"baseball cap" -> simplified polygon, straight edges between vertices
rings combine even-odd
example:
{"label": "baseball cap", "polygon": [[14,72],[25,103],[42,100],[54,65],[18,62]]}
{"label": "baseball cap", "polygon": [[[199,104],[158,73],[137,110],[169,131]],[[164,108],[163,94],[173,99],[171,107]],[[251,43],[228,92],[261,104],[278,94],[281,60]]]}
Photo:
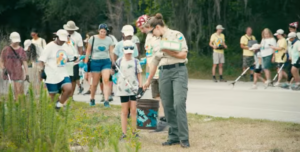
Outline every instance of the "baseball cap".
{"label": "baseball cap", "polygon": [[261,45],[260,47],[260,44],[256,44],[252,45],[252,47],[248,50],[256,50],[260,49]]}
{"label": "baseball cap", "polygon": [[135,45],[131,40],[127,40],[123,42],[123,50],[125,54],[132,53],[134,52],[134,45]]}
{"label": "baseball cap", "polygon": [[65,30],[60,29],[60,30],[57,31],[56,34],[58,37],[60,41],[64,41],[67,42],[68,41],[68,37],[69,33]]}
{"label": "baseball cap", "polygon": [[136,26],[139,27],[144,26],[144,25],[147,21],[149,17],[147,15],[143,15],[139,17],[136,22]]}
{"label": "baseball cap", "polygon": [[219,29],[223,30],[226,29],[221,25],[217,25],[216,28],[217,30],[221,30]]}
{"label": "baseball cap", "polygon": [[127,25],[123,26],[123,27],[121,31],[124,35],[125,36],[133,35],[134,33],[134,28],[130,25]]}
{"label": "baseball cap", "polygon": [[275,35],[275,36],[284,34],[284,30],[280,29],[279,30],[278,29],[274,35]]}
{"label": "baseball cap", "polygon": [[298,28],[298,22],[292,22],[294,23],[290,23],[289,26],[293,27]]}
{"label": "baseball cap", "polygon": [[24,45],[24,50],[27,51],[28,51],[29,46],[32,44],[31,40],[25,40]]}
{"label": "baseball cap", "polygon": [[13,32],[9,35],[11,36],[9,37],[12,42],[12,43],[21,42],[21,39],[19,33],[15,32]]}
{"label": "baseball cap", "polygon": [[290,40],[292,38],[296,38],[297,36],[295,32],[292,32],[288,34],[288,40]]}

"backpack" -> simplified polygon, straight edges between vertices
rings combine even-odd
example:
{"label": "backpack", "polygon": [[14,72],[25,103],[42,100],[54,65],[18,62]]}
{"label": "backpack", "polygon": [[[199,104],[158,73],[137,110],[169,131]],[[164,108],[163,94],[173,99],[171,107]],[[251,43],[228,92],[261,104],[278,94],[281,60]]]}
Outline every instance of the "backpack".
{"label": "backpack", "polygon": [[253,40],[253,36],[252,35],[250,39],[249,40],[248,38],[245,34],[244,36],[248,39],[248,47],[251,48],[253,45],[258,43],[257,40]]}
{"label": "backpack", "polygon": [[[134,59],[135,63],[135,71],[136,77],[138,75],[137,70],[137,59]],[[122,58],[120,58],[118,65],[118,67],[121,68],[121,64]],[[120,69],[120,70],[121,70],[122,69]]]}

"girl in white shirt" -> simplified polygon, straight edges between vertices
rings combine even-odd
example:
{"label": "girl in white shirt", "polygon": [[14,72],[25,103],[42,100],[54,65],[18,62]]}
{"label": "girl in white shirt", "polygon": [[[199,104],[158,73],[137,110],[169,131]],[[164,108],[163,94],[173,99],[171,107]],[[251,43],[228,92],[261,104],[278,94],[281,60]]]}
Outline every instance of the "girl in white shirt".
{"label": "girl in white shirt", "polygon": [[271,81],[271,74],[270,69],[272,65],[272,59],[274,51],[271,47],[272,46],[277,46],[275,38],[274,38],[272,33],[269,28],[265,28],[262,32],[261,50],[262,62],[262,67],[265,73],[265,76],[267,80],[266,85],[267,87]]}

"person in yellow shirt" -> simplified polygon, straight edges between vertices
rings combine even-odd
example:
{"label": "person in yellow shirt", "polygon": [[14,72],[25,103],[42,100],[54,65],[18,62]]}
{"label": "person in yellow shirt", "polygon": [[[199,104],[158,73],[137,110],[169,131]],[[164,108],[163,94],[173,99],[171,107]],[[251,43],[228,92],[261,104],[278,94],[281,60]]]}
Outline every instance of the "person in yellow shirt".
{"label": "person in yellow shirt", "polygon": [[223,73],[223,64],[225,63],[224,50],[225,49],[227,49],[227,46],[225,42],[225,37],[223,33],[222,35],[223,30],[225,29],[222,25],[218,25],[216,28],[217,32],[211,35],[209,46],[213,48],[213,65],[212,70],[213,80],[214,82],[218,82],[215,76],[215,71],[218,64],[219,66],[219,70],[220,82],[226,82],[222,75]]}
{"label": "person in yellow shirt", "polygon": [[[277,65],[277,71],[279,72],[280,69],[282,65],[284,65],[287,60],[286,52],[287,50],[287,42],[284,36],[284,31],[281,29],[280,29],[273,35],[277,36],[278,40],[277,42],[277,46],[271,46],[271,47],[275,52],[272,61],[276,63]],[[278,76],[278,80],[276,84],[273,86],[279,86],[281,80],[283,75],[287,80],[287,73],[282,69],[279,74]]]}
{"label": "person in yellow shirt", "polygon": [[253,75],[254,65],[253,67],[254,59],[254,52],[248,49],[252,47],[250,45],[256,42],[257,43],[255,36],[252,35],[252,29],[251,27],[247,27],[246,32],[246,34],[241,37],[240,42],[240,46],[243,50],[243,71],[245,71],[249,66],[250,68],[250,81],[253,81]]}

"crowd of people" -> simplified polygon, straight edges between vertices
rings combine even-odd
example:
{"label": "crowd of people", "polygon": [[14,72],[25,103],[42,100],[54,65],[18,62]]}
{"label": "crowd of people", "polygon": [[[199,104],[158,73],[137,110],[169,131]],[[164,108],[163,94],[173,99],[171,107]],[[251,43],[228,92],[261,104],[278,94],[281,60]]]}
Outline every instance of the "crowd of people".
{"label": "crowd of people", "polygon": [[[252,28],[247,26],[246,30],[246,34],[241,37],[240,42],[240,46],[243,51],[243,71],[246,72],[250,69],[250,81],[254,82],[252,89],[257,89],[257,80],[260,79],[265,83],[265,87],[272,85],[279,87],[286,88],[290,88],[294,90],[300,90],[300,80],[299,76],[300,60],[299,56],[300,52],[299,41],[300,35],[299,31],[297,34],[298,22],[294,22],[289,25],[289,33],[286,40],[286,35],[282,29],[278,29],[274,35],[272,33],[270,29],[266,28],[263,30],[261,35],[262,37],[260,44],[257,42],[256,38],[252,33]],[[227,49],[227,46],[225,42],[225,37],[222,33],[225,28],[221,25],[216,26],[216,33],[211,35],[209,46],[213,48],[213,62],[212,75],[214,83],[218,81],[215,75],[215,71],[217,66],[219,67],[220,82],[227,82],[223,77],[223,65],[225,62],[224,49]],[[277,69],[277,73],[272,80],[271,70],[274,63]],[[287,82],[281,84],[282,78],[285,78]],[[265,79],[261,75],[263,71],[265,75]],[[247,79],[246,74],[242,75]],[[275,39],[274,36],[276,36],[278,40]],[[292,85],[294,79],[295,83]],[[273,84],[275,80],[277,82]]]}
{"label": "crowd of people", "polygon": [[[142,60],[137,59],[140,55],[140,40],[135,36],[136,28],[131,25],[124,25],[121,31],[123,37],[119,42],[112,34],[112,27],[104,23],[99,25],[97,34],[87,33],[85,41],[77,31],[79,29],[73,21],[69,21],[56,32],[52,41],[47,44],[45,40],[39,37],[37,29],[33,29],[31,33],[32,39],[24,41],[24,48],[20,46],[21,39],[17,31],[10,34],[11,43],[2,50],[0,65],[4,72],[4,79],[14,81],[14,94],[16,98],[23,93],[23,82],[36,79],[40,82],[44,82],[52,101],[56,94],[61,94],[54,108],[60,109],[64,106],[68,98],[73,97],[77,85],[80,95],[84,90],[83,83],[85,79],[90,86],[85,94],[90,96],[90,106],[96,106],[95,94],[99,83],[103,98],[104,107],[109,108],[114,95],[119,96],[122,107],[121,121],[123,133],[121,139],[126,138],[127,130],[127,118],[131,117],[133,134],[138,137],[136,132],[137,102],[137,96],[141,95],[151,84],[152,97],[160,101],[159,116],[160,121],[156,131],[162,131],[167,126],[169,127],[168,138],[162,145],[167,146],[179,144],[184,148],[190,147],[189,138],[186,105],[188,82],[188,73],[186,68],[188,47],[184,36],[181,32],[169,29],[165,23],[161,14],[157,14],[153,16],[142,15],[137,19],[136,26],[142,33],[147,34],[145,45],[146,62],[147,71],[145,84],[142,80]],[[246,27],[246,34],[241,37],[240,46],[243,51],[243,71],[250,70],[250,80],[254,82],[253,89],[257,88],[258,79],[262,80],[266,86],[272,84],[271,74],[272,62],[276,63],[278,74],[278,78],[275,86],[279,86],[284,76],[290,84],[293,77],[295,81],[294,89],[300,89],[299,81],[300,55],[300,33],[295,33],[298,26],[296,22],[289,25],[288,41],[285,37],[284,31],[280,29],[274,34],[278,39],[277,43],[270,29],[265,28],[262,32],[262,39],[260,45],[252,34],[252,27]],[[224,26],[218,25],[215,33],[211,36],[209,45],[213,50],[213,62],[212,73],[214,82],[218,82],[216,75],[216,66],[219,70],[219,81],[226,82],[223,76],[223,65],[225,61],[224,53],[227,48],[223,32]],[[115,87],[116,94],[113,93],[113,76],[118,76]],[[36,69],[37,76],[28,74],[32,67]],[[264,71],[265,79],[260,75]]]}

